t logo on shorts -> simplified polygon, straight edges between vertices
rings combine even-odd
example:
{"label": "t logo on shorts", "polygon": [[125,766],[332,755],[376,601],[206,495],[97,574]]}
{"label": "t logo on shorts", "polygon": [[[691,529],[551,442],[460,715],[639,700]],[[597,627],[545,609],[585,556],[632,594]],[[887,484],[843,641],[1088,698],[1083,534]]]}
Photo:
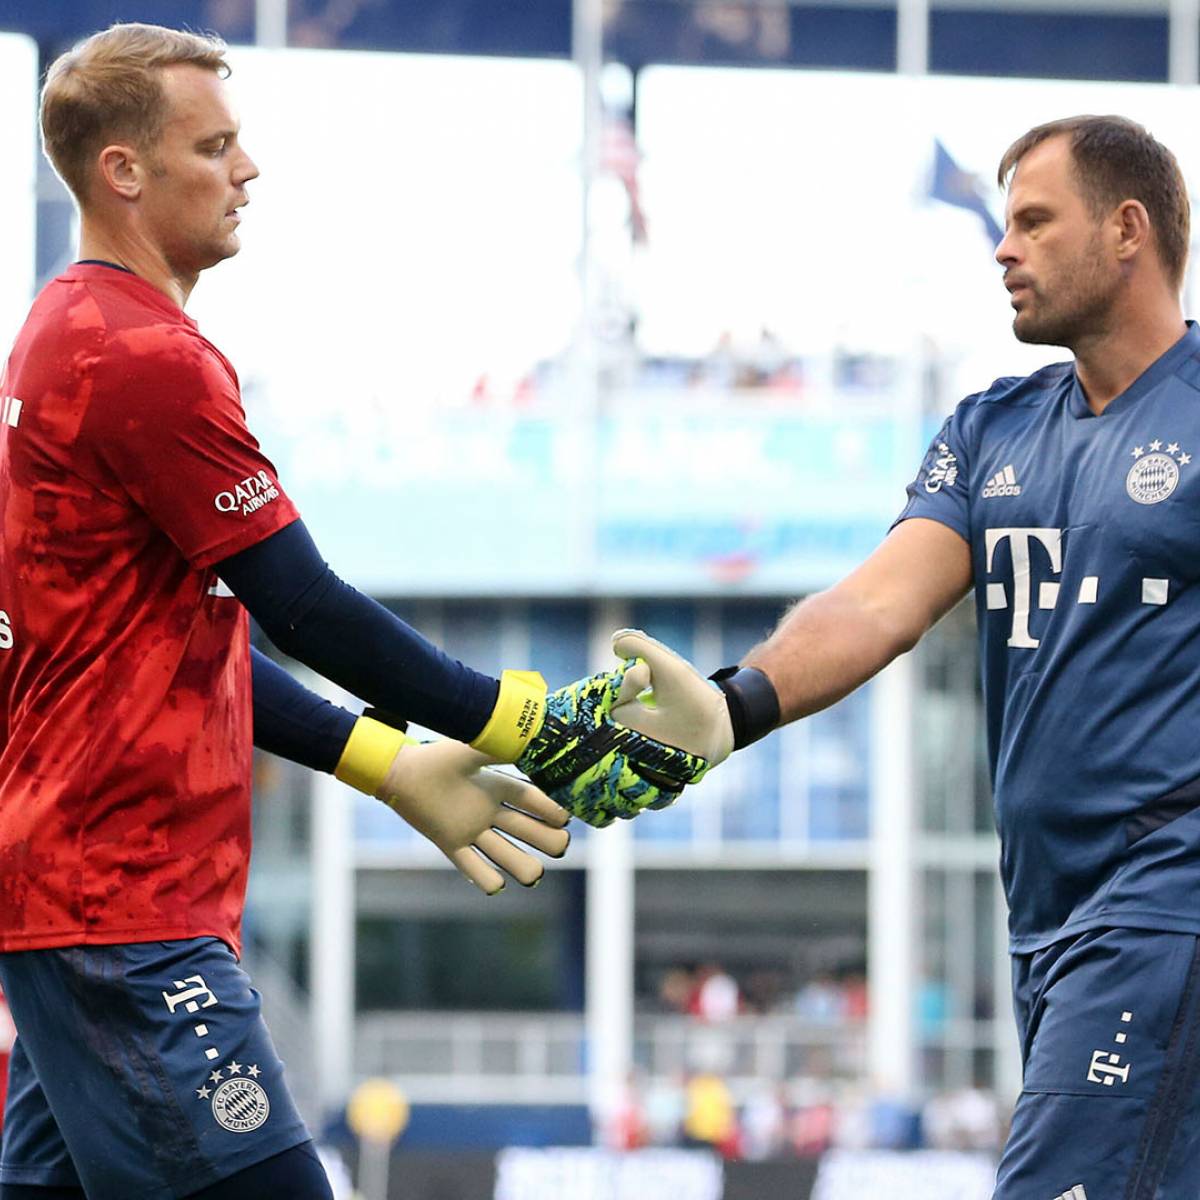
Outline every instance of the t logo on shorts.
{"label": "t logo on shorts", "polygon": [[201,1008],[207,1008],[217,1004],[218,1000],[205,983],[201,975],[193,975],[181,981],[174,981],[174,987],[180,990],[173,994],[163,991],[162,995],[170,1012],[174,1013],[177,1006],[182,1004],[187,1013],[194,1014]]}

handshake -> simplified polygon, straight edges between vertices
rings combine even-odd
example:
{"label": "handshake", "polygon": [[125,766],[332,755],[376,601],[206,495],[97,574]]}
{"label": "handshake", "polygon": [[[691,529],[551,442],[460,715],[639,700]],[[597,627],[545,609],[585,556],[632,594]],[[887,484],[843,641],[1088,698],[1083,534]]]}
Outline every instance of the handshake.
{"label": "handshake", "polygon": [[[438,847],[466,878],[491,895],[505,886],[501,869],[528,887],[539,881],[543,865],[509,837],[557,858],[565,852],[570,837],[563,827],[572,815],[597,828],[672,804],[688,784],[695,783],[736,749],[768,733],[779,721],[779,703],[768,677],[754,669],[725,669],[707,681],[686,660],[639,630],[621,630],[613,636],[613,652],[624,661],[612,670],[587,677],[547,695],[539,676],[506,671],[494,715],[470,747],[448,740],[420,744],[398,732],[365,729],[366,753],[351,738],[337,773],[340,779],[377,796]],[[496,762],[512,762],[532,783],[487,768]]]}

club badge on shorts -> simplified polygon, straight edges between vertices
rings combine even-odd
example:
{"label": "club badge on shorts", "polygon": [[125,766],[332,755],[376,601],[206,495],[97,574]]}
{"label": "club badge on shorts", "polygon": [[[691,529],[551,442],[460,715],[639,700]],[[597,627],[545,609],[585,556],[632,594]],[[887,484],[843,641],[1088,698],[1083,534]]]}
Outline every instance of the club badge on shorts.
{"label": "club badge on shorts", "polygon": [[260,1070],[256,1063],[246,1067],[233,1060],[225,1068],[214,1070],[204,1085],[195,1091],[200,1101],[210,1100],[214,1119],[227,1131],[235,1133],[253,1132],[264,1124],[270,1114],[270,1103],[266,1092],[257,1080]]}

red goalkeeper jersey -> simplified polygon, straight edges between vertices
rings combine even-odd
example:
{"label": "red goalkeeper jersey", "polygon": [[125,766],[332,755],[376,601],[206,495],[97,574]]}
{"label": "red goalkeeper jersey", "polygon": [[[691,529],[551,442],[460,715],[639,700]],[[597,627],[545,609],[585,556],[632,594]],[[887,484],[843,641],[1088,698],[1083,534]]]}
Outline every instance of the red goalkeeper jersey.
{"label": "red goalkeeper jersey", "polygon": [[15,343],[0,388],[0,950],[216,935],[238,951],[250,847],[251,681],[247,615],[239,602],[220,588],[211,565],[264,539],[298,517],[246,425],[234,369],[180,309],[148,282],[111,266],[78,263],[43,289]]}

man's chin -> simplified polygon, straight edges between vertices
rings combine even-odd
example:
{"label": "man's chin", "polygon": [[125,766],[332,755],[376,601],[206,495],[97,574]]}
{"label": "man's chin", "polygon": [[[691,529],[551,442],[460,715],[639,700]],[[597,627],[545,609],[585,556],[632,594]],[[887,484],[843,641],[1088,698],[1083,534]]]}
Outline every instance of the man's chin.
{"label": "man's chin", "polygon": [[239,237],[235,234],[229,234],[217,244],[213,246],[206,256],[206,260],[200,270],[208,269],[236,255],[241,250],[241,243]]}
{"label": "man's chin", "polygon": [[1055,336],[1059,331],[1055,328],[1051,327],[1045,322],[1038,322],[1028,313],[1017,313],[1013,321],[1013,332],[1018,341],[1027,344],[1049,345],[1062,343],[1057,341]]}

